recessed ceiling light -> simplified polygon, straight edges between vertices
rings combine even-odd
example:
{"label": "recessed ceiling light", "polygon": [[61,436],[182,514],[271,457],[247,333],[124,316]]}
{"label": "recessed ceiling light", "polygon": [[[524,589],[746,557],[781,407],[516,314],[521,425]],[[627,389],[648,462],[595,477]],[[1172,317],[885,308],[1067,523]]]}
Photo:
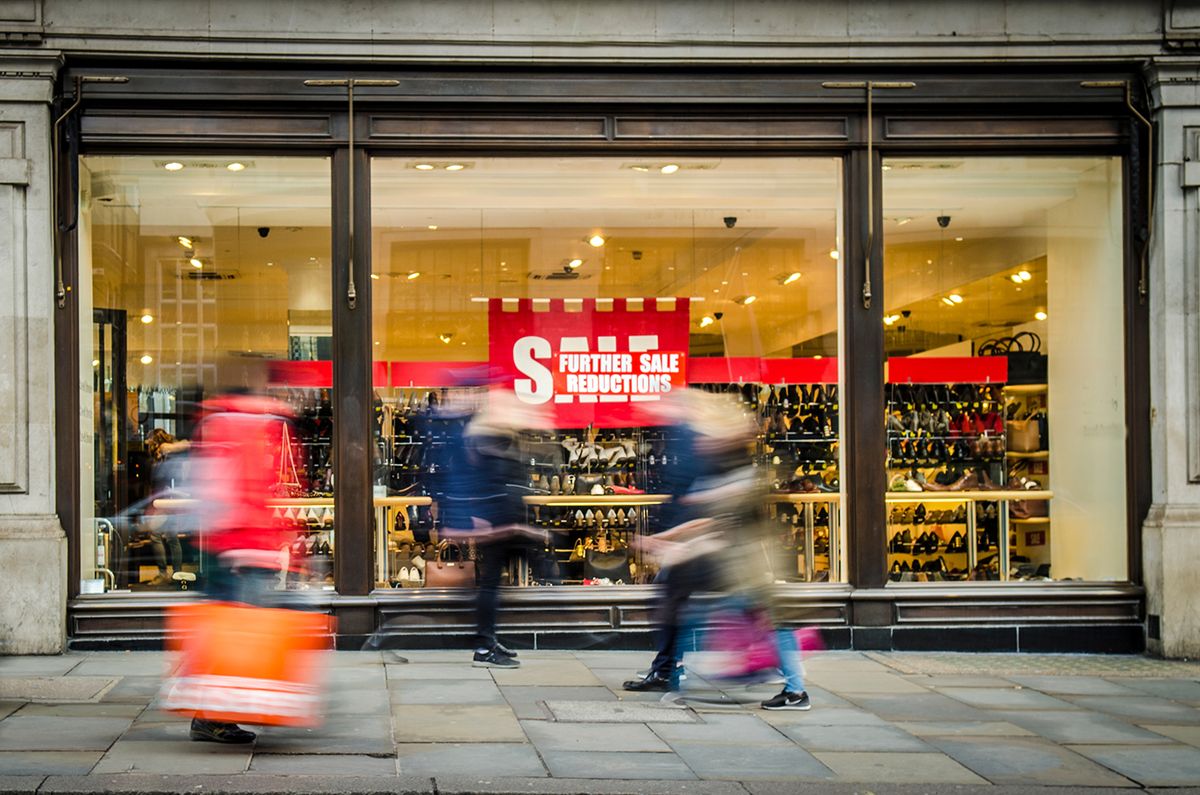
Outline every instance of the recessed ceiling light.
{"label": "recessed ceiling light", "polygon": [[632,171],[643,172],[647,172],[650,170],[649,167],[642,165],[634,165],[630,167]]}
{"label": "recessed ceiling light", "polygon": [[819,354],[817,354],[812,357],[815,360],[819,360],[823,359],[823,355]]}
{"label": "recessed ceiling light", "polygon": [[835,249],[831,249],[829,253],[830,258],[836,260],[840,259],[840,255],[839,251]]}
{"label": "recessed ceiling light", "polygon": [[606,241],[604,237],[598,234],[594,234],[596,235],[591,236],[587,241],[590,246],[597,248],[602,247]]}
{"label": "recessed ceiling light", "polygon": [[143,324],[148,324],[152,323],[154,319],[153,315],[147,313],[142,315],[140,319]]}
{"label": "recessed ceiling light", "polygon": [[666,164],[660,167],[660,172],[664,174],[672,174],[678,171],[680,167],[676,164]]}
{"label": "recessed ceiling light", "polygon": [[447,332],[439,335],[439,339],[445,344],[449,344],[455,334]]}
{"label": "recessed ceiling light", "polygon": [[1021,284],[1023,281],[1019,273],[1010,275],[1010,279],[1013,283],[1017,284]]}
{"label": "recessed ceiling light", "polygon": [[275,263],[273,261],[269,261],[266,263],[267,267],[273,267]]}
{"label": "recessed ceiling light", "polygon": [[720,292],[719,289],[713,289],[713,293],[718,293]]}
{"label": "recessed ceiling light", "polygon": [[912,217],[906,217],[902,218],[898,218],[896,222],[898,226],[902,226],[907,224],[912,221]]}
{"label": "recessed ceiling light", "polygon": [[421,273],[417,271],[407,273],[407,280],[413,280],[419,277]]}
{"label": "recessed ceiling light", "polygon": [[94,359],[92,362],[92,366],[95,368],[99,367],[100,363],[99,359]]}
{"label": "recessed ceiling light", "polygon": [[708,315],[704,315],[701,319],[699,323],[700,327],[704,328],[710,325],[715,322],[713,318]]}
{"label": "recessed ceiling light", "polygon": [[149,365],[153,362],[153,358],[150,354],[145,354],[140,357],[140,362],[145,365]]}
{"label": "recessed ceiling light", "polygon": [[577,258],[570,260],[567,264],[569,268],[575,269],[580,267],[583,263],[582,259]]}
{"label": "recessed ceiling light", "polygon": [[192,239],[186,236],[178,236],[177,240],[180,244],[182,246],[187,249],[193,249],[193,243]]}
{"label": "recessed ceiling light", "polygon": [[1032,275],[1028,270],[1022,270],[1018,272],[1017,276],[1024,282],[1028,281],[1032,279]]}
{"label": "recessed ceiling light", "polygon": [[756,301],[756,295],[748,295],[746,296],[739,296],[733,299],[735,303],[745,306],[752,304]]}
{"label": "recessed ceiling light", "polygon": [[381,344],[380,341],[375,341],[374,344],[375,345],[377,346]]}
{"label": "recessed ceiling light", "polygon": [[1046,312],[1040,310],[1036,312],[1034,316],[1036,320],[1042,321],[1046,320],[1048,316]]}
{"label": "recessed ceiling light", "polygon": [[784,279],[782,283],[785,285],[791,284],[801,278],[801,272],[793,272]]}
{"label": "recessed ceiling light", "polygon": [[956,304],[961,304],[964,299],[960,294],[955,293],[949,295],[949,299]]}
{"label": "recessed ceiling light", "polygon": [[889,165],[884,164],[886,165],[882,165],[881,169],[884,171],[890,171],[893,167]]}
{"label": "recessed ceiling light", "polygon": [[429,224],[431,225],[427,225],[427,229],[432,231],[436,231],[439,227],[435,224]]}
{"label": "recessed ceiling light", "polygon": [[933,263],[932,259],[927,259],[926,264],[928,265],[932,265]]}
{"label": "recessed ceiling light", "polygon": [[720,284],[724,286],[729,284],[727,280],[722,280]]}
{"label": "recessed ceiling light", "polygon": [[417,170],[425,171],[429,171],[434,170],[435,166],[429,163],[418,163],[413,167]]}
{"label": "recessed ceiling light", "polygon": [[246,166],[243,163],[234,161],[230,163],[226,166],[227,170],[233,172],[239,172],[245,169]]}
{"label": "recessed ceiling light", "polygon": [[955,241],[957,242],[961,242],[965,239],[963,237],[959,236],[957,237],[955,237]]}
{"label": "recessed ceiling light", "polygon": [[883,319],[884,325],[891,326],[902,317],[898,314],[892,314],[890,315],[886,315]]}
{"label": "recessed ceiling light", "polygon": [[164,169],[173,172],[181,170],[185,167],[183,164],[177,161],[172,161],[163,165]]}
{"label": "recessed ceiling light", "polygon": [[956,305],[948,296],[944,296],[941,300],[945,304],[952,307]]}
{"label": "recessed ceiling light", "polygon": [[452,163],[445,166],[445,170],[450,171],[461,171],[466,167],[462,164],[458,163]]}
{"label": "recessed ceiling light", "polygon": [[374,280],[378,280],[381,278],[379,274],[373,273],[371,275],[370,273],[370,278]]}
{"label": "recessed ceiling light", "polygon": [[193,267],[198,269],[203,267],[203,262],[199,259],[194,257],[190,259],[190,263]]}

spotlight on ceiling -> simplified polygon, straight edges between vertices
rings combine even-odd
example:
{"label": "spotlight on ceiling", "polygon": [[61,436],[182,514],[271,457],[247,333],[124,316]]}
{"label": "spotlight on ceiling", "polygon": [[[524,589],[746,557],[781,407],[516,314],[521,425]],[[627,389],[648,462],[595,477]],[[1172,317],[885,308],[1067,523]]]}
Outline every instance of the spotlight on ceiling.
{"label": "spotlight on ceiling", "polygon": [[747,306],[755,302],[757,299],[755,295],[747,295],[745,296],[738,296],[733,299],[735,303],[745,306]]}
{"label": "spotlight on ceiling", "polygon": [[1048,316],[1045,311],[1040,310],[1036,312],[1034,316],[1036,320],[1042,321],[1046,320]]}
{"label": "spotlight on ceiling", "polygon": [[699,322],[700,328],[705,328],[715,322],[713,318],[708,315],[704,315]]}
{"label": "spotlight on ceiling", "polygon": [[782,281],[782,285],[787,285],[792,283],[800,279],[802,274],[799,272],[793,272],[786,276]]}
{"label": "spotlight on ceiling", "polygon": [[186,249],[191,249],[194,247],[193,240],[186,236],[181,236],[176,237],[179,244]]}
{"label": "spotlight on ceiling", "polygon": [[455,334],[447,332],[439,334],[439,340],[445,344],[449,344],[453,338]]}
{"label": "spotlight on ceiling", "polygon": [[583,259],[576,258],[571,260],[567,263],[567,267],[573,269],[578,269],[583,263]]}
{"label": "spotlight on ceiling", "polygon": [[604,246],[606,241],[604,237],[599,234],[595,234],[588,239],[587,241],[590,246],[597,248]]}

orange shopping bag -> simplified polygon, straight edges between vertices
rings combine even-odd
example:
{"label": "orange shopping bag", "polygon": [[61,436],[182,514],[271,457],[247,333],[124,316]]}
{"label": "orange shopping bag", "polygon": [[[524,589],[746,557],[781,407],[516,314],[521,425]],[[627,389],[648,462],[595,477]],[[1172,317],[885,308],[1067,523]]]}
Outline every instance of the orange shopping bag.
{"label": "orange shopping bag", "polygon": [[167,649],[181,653],[177,670],[164,683],[161,694],[162,709],[208,720],[265,725],[311,726],[319,723],[320,679],[325,651],[331,647],[333,618],[321,614],[216,602],[171,607],[167,614]]}

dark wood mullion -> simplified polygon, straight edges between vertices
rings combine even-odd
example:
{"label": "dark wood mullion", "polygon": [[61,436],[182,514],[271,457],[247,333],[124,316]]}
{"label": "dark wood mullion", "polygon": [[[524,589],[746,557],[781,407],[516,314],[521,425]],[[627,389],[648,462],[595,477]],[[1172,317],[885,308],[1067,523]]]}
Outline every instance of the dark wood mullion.
{"label": "dark wood mullion", "polygon": [[[879,180],[879,157],[876,151],[874,163],[869,162],[865,146],[849,153],[845,159],[843,255],[844,291],[843,318],[844,352],[842,409],[844,413],[845,475],[849,583],[859,588],[881,588],[885,583],[886,552],[885,497],[886,493],[883,363],[882,199]],[[863,308],[864,260],[868,218],[867,205],[868,179],[875,179],[875,246],[870,267],[873,297],[870,308]]]}
{"label": "dark wood mullion", "polygon": [[[77,281],[78,277],[78,240],[76,231],[60,234],[56,227],[52,233],[59,235],[64,279],[67,291],[63,308],[55,308],[54,327],[55,428],[54,443],[56,491],[56,513],[67,537],[67,599],[78,595],[81,576],[82,533],[81,518],[83,507],[80,503],[81,498],[80,421],[81,415],[79,373],[80,332]],[[60,201],[77,201],[77,197],[64,195],[60,192]],[[53,286],[47,283],[41,286],[49,291]]]}
{"label": "dark wood mullion", "polygon": [[1130,118],[1131,132],[1130,145],[1123,163],[1124,278],[1125,330],[1124,368],[1125,374],[1125,409],[1127,429],[1127,490],[1128,576],[1131,583],[1142,583],[1142,526],[1152,501],[1150,414],[1150,371],[1149,298],[1142,299],[1139,290],[1141,274],[1141,246],[1138,236],[1140,231],[1149,229],[1147,173],[1155,166],[1146,155],[1148,140],[1144,126]]}
{"label": "dark wood mullion", "polygon": [[372,381],[371,330],[369,160],[363,150],[355,150],[355,211],[354,262],[357,297],[355,309],[351,310],[347,300],[348,277],[347,262],[350,251],[348,149],[338,149],[332,158],[333,222],[332,279],[333,289],[333,385],[336,512],[335,580],[340,595],[365,595],[372,588],[373,520],[371,466]]}

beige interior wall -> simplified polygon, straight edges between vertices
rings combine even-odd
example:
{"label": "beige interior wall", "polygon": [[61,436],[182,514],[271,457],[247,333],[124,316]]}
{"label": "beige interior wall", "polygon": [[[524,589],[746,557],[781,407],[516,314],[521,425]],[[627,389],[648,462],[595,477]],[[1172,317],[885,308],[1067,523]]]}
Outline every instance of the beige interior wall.
{"label": "beige interior wall", "polygon": [[1127,578],[1125,423],[1123,350],[1121,182],[1118,160],[1106,159],[1082,177],[1075,197],[1048,211],[1048,313],[1046,337],[1053,341],[1054,354],[1048,358],[1050,441],[1050,485],[1055,495],[1051,505],[1050,535],[1052,574],[1057,579],[1122,580]]}
{"label": "beige interior wall", "polygon": [[79,435],[80,474],[79,531],[81,535],[80,553],[81,557],[80,578],[90,578],[96,565],[94,526],[95,501],[94,486],[95,471],[94,464],[94,414],[95,398],[93,386],[92,316],[93,312],[92,251],[91,172],[81,161],[80,168],[81,197],[77,223],[78,253],[78,272],[87,277],[76,279],[77,301],[81,339],[78,352],[78,378],[80,418]]}

